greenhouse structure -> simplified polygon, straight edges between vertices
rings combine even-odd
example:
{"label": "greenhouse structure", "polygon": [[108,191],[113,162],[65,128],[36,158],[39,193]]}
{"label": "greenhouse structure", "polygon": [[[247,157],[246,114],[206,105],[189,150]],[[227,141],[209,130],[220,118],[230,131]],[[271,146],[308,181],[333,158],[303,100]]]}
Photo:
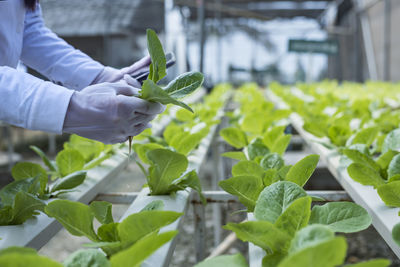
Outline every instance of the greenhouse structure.
{"label": "greenhouse structure", "polygon": [[400,267],[400,51],[395,48],[400,41],[395,22],[400,19],[400,1],[395,0],[72,0],[0,0],[0,267],[188,267]]}

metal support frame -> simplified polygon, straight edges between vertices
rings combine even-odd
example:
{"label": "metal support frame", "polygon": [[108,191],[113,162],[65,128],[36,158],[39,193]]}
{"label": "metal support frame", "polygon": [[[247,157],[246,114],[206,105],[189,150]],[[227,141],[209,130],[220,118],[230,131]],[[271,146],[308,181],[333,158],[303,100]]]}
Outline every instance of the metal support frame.
{"label": "metal support frame", "polygon": [[[216,63],[218,67],[217,71],[218,77],[217,83],[222,81],[223,74],[222,59],[223,48],[222,50],[222,15],[220,10],[218,8],[216,11],[216,18],[218,27],[217,28],[217,48]],[[220,5],[221,5],[221,0],[215,0],[215,4]]]}
{"label": "metal support frame", "polygon": [[[366,56],[369,75],[371,80],[376,80],[378,79],[378,75],[376,62],[371,32],[370,22],[369,21],[367,12],[372,5],[367,6],[363,5],[363,1],[361,0],[356,0],[356,4],[358,5],[358,8],[361,25],[361,29],[364,41],[364,45]],[[374,1],[374,5],[380,1],[382,0],[377,0],[379,1]]]}
{"label": "metal support frame", "polygon": [[48,153],[51,155],[55,155],[56,153],[56,135],[54,134],[48,134]]}
{"label": "metal support frame", "polygon": [[206,229],[205,220],[206,222],[205,213],[205,207],[198,201],[196,201],[193,205],[194,218],[195,228],[194,240],[195,244],[196,256],[196,261],[199,262],[205,259],[206,247]]}
{"label": "metal support frame", "polygon": [[[208,1],[205,5],[204,9],[208,11],[218,11],[226,15],[233,16],[231,17],[236,17],[252,19],[257,19],[263,21],[267,21],[272,19],[271,17],[252,11],[241,8],[233,7],[232,6],[221,3],[213,3],[212,1]],[[200,0],[174,0],[175,5],[185,6],[198,8],[199,7],[198,2]],[[160,1],[165,1],[163,0],[157,0]],[[202,0],[205,1],[207,0]]]}
{"label": "metal support frame", "polygon": [[[94,200],[99,201],[107,201],[113,204],[131,204],[139,196],[140,192],[127,193],[113,192],[108,193],[99,193]],[[323,203],[324,202],[345,201],[351,201],[350,196],[343,190],[310,190],[306,192],[311,196],[319,197],[324,199]],[[214,191],[203,191],[203,195],[204,195],[206,199],[208,204],[219,204],[234,203],[238,202],[237,197],[226,192],[219,190]],[[194,205],[201,204],[200,200],[192,197],[191,203]]]}
{"label": "metal support frame", "polygon": [[11,131],[11,126],[7,125],[4,125],[2,126],[3,130],[3,134],[6,140],[7,144],[7,151],[8,165],[8,169],[10,172],[14,164],[14,157],[13,159],[14,153],[14,149]]}
{"label": "metal support frame", "polygon": [[[212,146],[213,171],[212,184],[212,189],[216,190],[219,189],[218,184],[222,176],[222,170],[220,158],[220,141],[219,143],[216,137]],[[212,206],[213,212],[213,218],[214,224],[213,222],[214,234],[214,244],[215,248],[221,241],[221,208],[219,204],[217,204]]]}
{"label": "metal support frame", "polygon": [[384,5],[384,64],[383,62],[384,69],[383,73],[384,75],[384,80],[389,81],[390,81],[391,72],[391,63],[390,59],[391,53],[391,0],[385,0]]}
{"label": "metal support frame", "polygon": [[198,9],[197,10],[198,19],[199,35],[199,53],[200,57],[199,64],[199,71],[203,73],[204,67],[204,63],[205,35],[205,5],[204,0],[197,0]]}

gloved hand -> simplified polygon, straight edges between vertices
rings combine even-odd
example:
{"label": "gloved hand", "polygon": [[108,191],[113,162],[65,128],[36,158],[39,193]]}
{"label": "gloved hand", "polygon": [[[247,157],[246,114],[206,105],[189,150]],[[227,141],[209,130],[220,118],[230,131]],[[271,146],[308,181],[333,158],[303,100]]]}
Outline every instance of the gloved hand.
{"label": "gloved hand", "polygon": [[[127,74],[133,76],[137,75],[137,74],[149,69],[150,63],[151,65],[151,60],[150,56],[146,56],[132,65],[119,70],[111,67],[105,67],[103,71],[98,75],[92,83],[93,84],[95,84],[107,82],[116,82],[120,81],[123,77],[123,76]],[[135,80],[135,87],[139,87],[141,86],[139,82]]]}
{"label": "gloved hand", "polygon": [[103,83],[89,86],[79,92],[75,91],[71,98],[66,115],[63,128],[63,132],[77,134],[84,137],[100,141],[104,143],[109,144],[125,142],[129,136],[134,136],[140,133],[145,129],[150,127],[149,122],[154,119],[156,115],[164,111],[164,107],[158,103],[146,101],[136,97],[140,89],[131,86],[124,82],[116,83]]}

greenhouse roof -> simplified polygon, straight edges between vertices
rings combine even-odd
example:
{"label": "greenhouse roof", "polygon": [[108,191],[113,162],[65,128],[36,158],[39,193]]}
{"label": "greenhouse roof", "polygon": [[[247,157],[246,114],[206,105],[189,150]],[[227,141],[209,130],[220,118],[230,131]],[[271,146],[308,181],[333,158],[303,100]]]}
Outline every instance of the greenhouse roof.
{"label": "greenhouse roof", "polygon": [[[111,1],[105,0],[87,0],[83,1],[79,0],[60,1],[54,0],[40,0],[46,25],[59,35],[64,36],[94,36],[107,34],[116,35],[127,34],[133,30],[139,30],[144,29],[143,24],[150,28],[157,29],[163,28],[163,16],[164,18],[163,4],[161,1],[125,0],[115,0]],[[148,19],[155,17],[159,19]]]}
{"label": "greenhouse roof", "polygon": [[[205,1],[205,13],[206,18],[210,18],[217,17],[219,12],[220,12],[222,18],[236,18],[238,17],[253,18],[261,20],[268,20],[278,18],[290,18],[302,16],[302,17],[317,18],[324,12],[330,3],[335,1],[329,0],[309,0],[305,1],[299,0],[287,0],[283,1],[271,0],[221,0],[219,1]],[[182,6],[187,6],[191,8],[191,19],[197,19],[197,14],[196,10],[199,1],[193,0],[176,0],[175,3]]]}

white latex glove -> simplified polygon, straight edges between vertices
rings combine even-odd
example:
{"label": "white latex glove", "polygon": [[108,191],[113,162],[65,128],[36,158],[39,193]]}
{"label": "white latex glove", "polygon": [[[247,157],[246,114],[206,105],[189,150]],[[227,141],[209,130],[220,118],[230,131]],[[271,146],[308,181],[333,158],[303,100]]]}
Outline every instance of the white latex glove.
{"label": "white latex glove", "polygon": [[164,111],[164,107],[158,103],[146,101],[136,97],[140,89],[133,87],[124,82],[117,83],[103,83],[89,86],[79,92],[75,91],[71,98],[66,115],[63,128],[63,132],[76,134],[88,138],[100,141],[107,144],[111,144],[125,142],[129,136],[133,136],[137,135],[147,128],[152,126],[148,123],[154,119],[156,115]]}
{"label": "white latex glove", "polygon": [[[95,84],[107,82],[117,82],[119,81],[127,74],[131,76],[135,76],[139,73],[143,72],[144,70],[148,70],[151,63],[151,59],[150,56],[147,56],[129,66],[119,70],[111,67],[105,67],[103,71],[98,75],[92,83],[93,84]],[[141,86],[139,82],[134,79],[132,80],[135,80],[135,87],[139,87]]]}

